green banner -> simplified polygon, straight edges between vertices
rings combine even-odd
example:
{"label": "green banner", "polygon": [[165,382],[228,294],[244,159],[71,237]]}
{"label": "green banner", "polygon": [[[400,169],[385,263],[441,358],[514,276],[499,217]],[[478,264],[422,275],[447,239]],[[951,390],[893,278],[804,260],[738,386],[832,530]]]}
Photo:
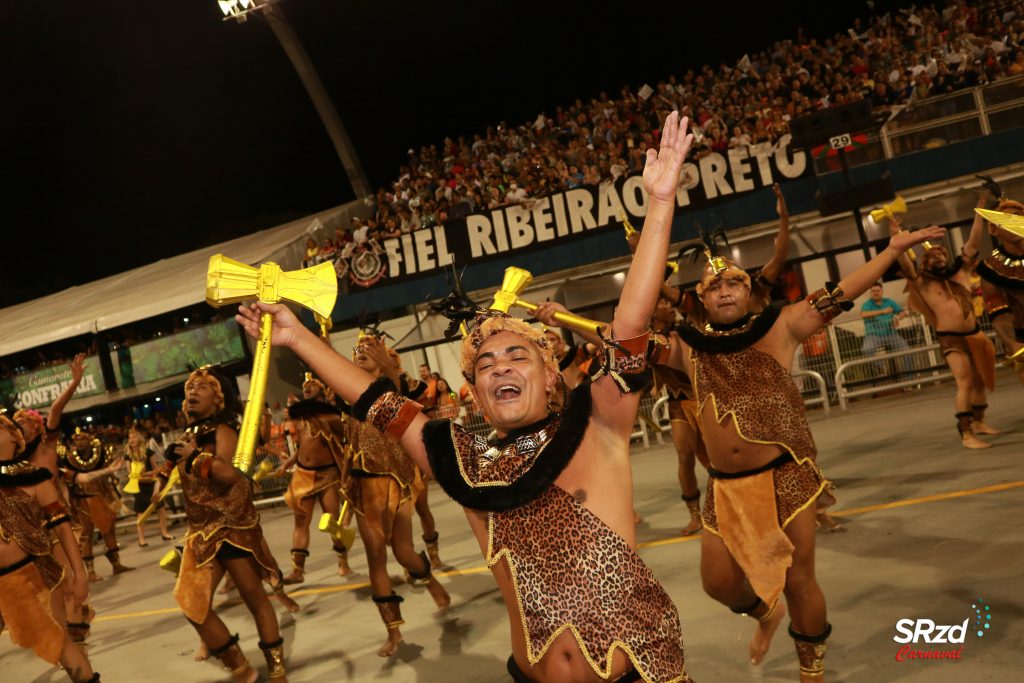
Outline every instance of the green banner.
{"label": "green banner", "polygon": [[111,355],[119,387],[130,387],[187,372],[190,365],[224,364],[244,359],[244,351],[238,325],[232,318],[118,349]]}
{"label": "green banner", "polygon": [[[0,380],[0,393],[4,397],[14,397],[15,404],[20,408],[48,408],[71,382],[72,374],[69,363],[41,369],[22,375]],[[86,366],[82,381],[74,395],[75,398],[97,394],[106,391],[97,355],[86,358]]]}

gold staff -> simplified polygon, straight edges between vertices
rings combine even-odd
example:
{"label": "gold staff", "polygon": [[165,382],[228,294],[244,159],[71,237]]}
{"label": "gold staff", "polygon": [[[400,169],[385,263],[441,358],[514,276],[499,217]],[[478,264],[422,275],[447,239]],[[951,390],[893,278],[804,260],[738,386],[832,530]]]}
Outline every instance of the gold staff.
{"label": "gold staff", "polygon": [[[211,257],[208,269],[206,296],[208,304],[218,307],[255,298],[262,303],[276,303],[282,300],[294,302],[325,318],[332,313],[337,295],[337,278],[332,264],[328,262],[298,271],[284,272],[276,263],[266,262],[256,268],[218,254]],[[268,312],[260,315],[259,333],[255,351],[249,392],[235,453],[232,462],[235,467],[248,474],[261,427],[271,347],[272,317]]]}

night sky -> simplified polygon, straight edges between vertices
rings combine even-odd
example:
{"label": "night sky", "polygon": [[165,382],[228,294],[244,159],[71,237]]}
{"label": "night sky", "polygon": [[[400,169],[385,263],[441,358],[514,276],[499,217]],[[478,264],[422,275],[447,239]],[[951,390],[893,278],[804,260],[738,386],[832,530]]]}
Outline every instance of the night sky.
{"label": "night sky", "polygon": [[[280,45],[263,19],[225,23],[215,0],[5,2],[0,67],[3,71],[4,230],[8,246],[0,273],[0,308],[176,254],[268,227],[351,200],[354,195],[318,115]],[[441,141],[447,135],[471,135],[503,120],[515,126],[559,105],[659,79],[765,47],[774,39],[793,37],[799,25],[811,36],[829,36],[870,11],[864,2],[838,3],[826,13],[821,3],[811,17],[798,3],[760,3],[748,10],[745,3],[621,3],[621,10],[580,2],[447,3],[386,0],[283,0],[282,6],[329,91],[375,188],[394,180],[408,148]],[[24,239],[28,249],[13,250],[15,237]]]}

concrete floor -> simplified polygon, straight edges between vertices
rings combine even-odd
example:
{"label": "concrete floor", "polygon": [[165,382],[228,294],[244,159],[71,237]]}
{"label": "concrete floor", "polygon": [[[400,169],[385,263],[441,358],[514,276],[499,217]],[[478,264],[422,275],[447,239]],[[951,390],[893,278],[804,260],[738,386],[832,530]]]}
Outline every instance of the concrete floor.
{"label": "concrete floor", "polygon": [[[1024,387],[1002,370],[988,420],[1008,433],[991,439],[996,448],[974,452],[962,449],[956,437],[951,384],[854,404],[850,412],[826,418],[817,410],[810,415],[824,470],[838,484],[838,513],[846,512],[846,533],[818,533],[817,567],[834,629],[827,660],[830,682],[966,683],[1017,680],[1024,669],[1024,632],[1021,601],[1024,572],[1024,536],[1018,524],[1024,513]],[[356,577],[338,579],[327,541],[314,537],[307,582],[291,593],[304,608],[294,617],[279,611],[286,640],[290,681],[504,682],[509,640],[506,613],[463,515],[434,485],[431,502],[441,535],[441,557],[457,569],[441,576],[453,598],[453,610],[440,621],[432,616],[432,603],[425,591],[402,585],[405,643],[396,657],[381,659],[374,654],[385,635],[365,582],[365,560],[358,540],[351,557]],[[677,536],[685,515],[676,481],[675,454],[667,445],[634,452],[636,507],[645,520],[639,527],[640,552],[674,599],[682,618],[689,673],[700,683],[775,682],[799,680],[792,642],[781,629],[762,666],[748,666],[745,655],[753,624],[707,598],[700,589],[698,541]],[[156,566],[167,547],[153,527],[148,548],[140,549],[129,535],[122,536],[124,562],[140,569],[95,585],[93,602],[98,612],[87,652],[106,683],[130,681],[224,681],[227,677],[217,665],[192,661],[198,639],[175,607],[171,594],[173,577]],[[896,661],[895,624],[901,618],[929,618],[940,624],[962,623],[979,599],[991,607],[992,627],[982,639],[969,633],[961,661]],[[16,649],[4,635],[0,640],[0,680],[11,683],[65,681],[63,673]],[[264,529],[279,562],[287,565],[291,525],[290,513],[282,507],[264,511]],[[228,602],[217,609],[233,632],[237,629],[250,659],[263,665],[256,635],[243,605]],[[106,576],[110,569],[101,558],[97,568]]]}

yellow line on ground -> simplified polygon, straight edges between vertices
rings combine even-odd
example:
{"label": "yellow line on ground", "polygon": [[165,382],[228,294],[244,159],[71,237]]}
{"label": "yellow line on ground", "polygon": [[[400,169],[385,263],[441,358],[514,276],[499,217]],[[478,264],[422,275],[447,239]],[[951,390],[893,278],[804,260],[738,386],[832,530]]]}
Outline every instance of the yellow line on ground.
{"label": "yellow line on ground", "polygon": [[[842,517],[865,513],[963,497],[997,492],[1019,488],[1024,488],[1024,480],[1006,483],[891,502],[836,511],[834,515]],[[358,590],[370,586],[369,581],[332,586],[302,589],[289,593],[290,597],[300,597],[308,595],[326,594]],[[152,610],[96,616],[95,622],[101,622],[180,613],[178,608],[165,608]],[[674,537],[639,543],[638,549],[650,548],[698,540],[700,535]],[[484,565],[462,569],[453,569],[435,574],[446,577],[485,573],[490,570]]]}

